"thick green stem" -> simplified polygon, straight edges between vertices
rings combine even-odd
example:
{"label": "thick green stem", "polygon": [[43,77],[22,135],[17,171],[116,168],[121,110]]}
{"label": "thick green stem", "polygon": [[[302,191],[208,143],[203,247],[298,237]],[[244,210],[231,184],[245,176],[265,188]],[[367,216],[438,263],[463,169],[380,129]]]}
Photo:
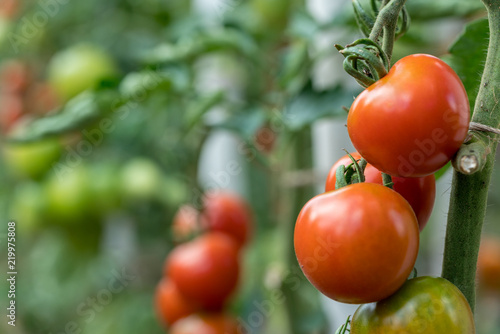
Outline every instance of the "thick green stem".
{"label": "thick green stem", "polygon": [[[470,153],[471,145],[484,150],[488,152],[484,165],[479,171],[472,175],[466,175],[456,170],[454,173],[445,245],[442,276],[458,286],[464,294],[473,311],[475,307],[475,274],[482,227],[486,210],[488,190],[494,163],[494,157],[497,144],[498,135],[484,133],[475,135],[472,141],[461,149],[459,153],[466,151]],[[500,120],[500,0],[483,0],[488,12],[490,31],[490,43],[481,85],[476,102],[472,121],[491,127],[498,128]]]}

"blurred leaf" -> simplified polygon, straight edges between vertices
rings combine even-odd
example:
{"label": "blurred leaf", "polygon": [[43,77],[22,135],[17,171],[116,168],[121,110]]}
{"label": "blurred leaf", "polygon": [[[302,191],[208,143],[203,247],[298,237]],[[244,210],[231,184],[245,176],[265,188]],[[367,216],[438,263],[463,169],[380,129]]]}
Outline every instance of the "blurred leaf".
{"label": "blurred leaf", "polygon": [[352,103],[357,92],[347,91],[341,87],[337,87],[330,90],[321,92],[315,91],[310,82],[301,93],[296,98],[292,99],[286,108],[283,116],[285,124],[292,130],[299,130],[304,127],[309,125],[319,119],[327,117],[346,117],[347,113],[343,110],[343,106],[349,108]]}
{"label": "blurred leaf", "polygon": [[108,91],[97,93],[87,91],[70,100],[63,108],[60,112],[51,115],[36,119],[22,128],[19,132],[14,134],[9,140],[20,142],[34,141],[47,137],[61,134],[80,129],[91,123],[100,117],[104,108],[111,106],[112,101],[117,99],[116,94]]}
{"label": "blurred leaf", "polygon": [[448,162],[448,163],[434,174],[436,181],[438,180],[445,175],[448,170],[449,170],[451,166],[451,162]]}
{"label": "blurred leaf", "polygon": [[479,87],[486,57],[488,46],[488,39],[489,33],[488,20],[481,19],[468,24],[464,31],[450,49],[450,54],[442,58],[456,71],[463,83],[467,92],[472,114]]}
{"label": "blurred leaf", "polygon": [[485,8],[481,1],[459,0],[448,0],[444,1],[428,0],[413,0],[411,1],[407,1],[406,5],[412,19],[425,19],[449,17],[465,17],[473,15],[485,10]]}
{"label": "blurred leaf", "polygon": [[223,100],[224,96],[223,92],[218,92],[206,97],[201,98],[196,101],[192,102],[186,113],[187,130],[185,134],[187,134],[195,125],[199,123],[205,113],[209,111]]}
{"label": "blurred leaf", "polygon": [[304,86],[309,78],[310,74],[311,60],[310,62],[308,51],[308,43],[302,40],[293,44],[287,51],[282,62],[282,66],[279,80],[281,86],[285,88],[288,93],[294,95],[300,91]]}

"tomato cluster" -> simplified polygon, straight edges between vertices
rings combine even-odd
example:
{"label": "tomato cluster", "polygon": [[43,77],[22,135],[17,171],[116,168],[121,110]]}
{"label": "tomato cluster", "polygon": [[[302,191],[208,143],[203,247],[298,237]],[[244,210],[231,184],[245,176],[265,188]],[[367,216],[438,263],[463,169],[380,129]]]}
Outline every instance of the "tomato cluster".
{"label": "tomato cluster", "polygon": [[157,287],[155,297],[155,308],[160,321],[166,326],[170,326],[170,333],[180,334],[221,333],[238,333],[237,322],[223,311],[228,300],[237,288],[240,272],[240,250],[249,240],[251,233],[251,212],[244,200],[233,194],[220,191],[204,194],[202,211],[198,211],[192,206],[182,206],[175,217],[172,225],[173,233],[177,240],[193,239],[180,244],[171,251],[166,260],[164,270],[164,276]]}
{"label": "tomato cluster", "polygon": [[418,253],[420,232],[427,223],[433,208],[435,196],[435,172],[447,164],[460,147],[467,134],[470,115],[466,92],[459,78],[448,65],[433,56],[418,54],[403,58],[395,64],[386,76],[369,87],[356,98],[349,112],[347,123],[349,135],[357,151],[342,158],[330,169],[325,188],[326,192],[311,199],[302,209],[296,221],[294,243],[297,259],[306,277],[320,292],[337,301],[354,304],[363,304],[354,315],[351,333],[410,333],[433,332],[474,333],[474,324],[470,308],[465,298],[453,284],[441,278],[422,277],[406,281],[413,270]]}

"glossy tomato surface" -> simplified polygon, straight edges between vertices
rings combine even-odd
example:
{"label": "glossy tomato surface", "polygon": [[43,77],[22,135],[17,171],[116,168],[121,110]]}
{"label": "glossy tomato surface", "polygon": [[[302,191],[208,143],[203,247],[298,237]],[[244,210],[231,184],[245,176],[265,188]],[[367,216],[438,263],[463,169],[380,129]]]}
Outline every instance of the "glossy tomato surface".
{"label": "glossy tomato surface", "polygon": [[183,295],[207,309],[220,309],[228,298],[233,292],[237,286],[239,274],[239,249],[237,243],[230,237],[221,233],[209,233],[199,237],[193,241],[178,246],[172,251],[167,259],[166,266],[166,276],[171,278]]}
{"label": "glossy tomato surface", "polygon": [[233,193],[218,190],[206,193],[203,200],[202,224],[204,228],[209,231],[222,232],[232,237],[241,245],[245,244],[250,238],[252,231],[252,216],[248,204],[239,196]]}
{"label": "glossy tomato surface", "polygon": [[500,292],[500,237],[484,236],[481,241],[478,258],[477,269],[479,284],[481,288]]}
{"label": "glossy tomato surface", "polygon": [[318,290],[332,299],[346,303],[366,303],[380,300],[394,293],[405,281],[411,272],[417,256],[419,243],[419,231],[416,217],[407,201],[394,191],[378,184],[359,183],[319,195],[310,200],[302,209],[297,219],[294,235],[295,252],[299,263],[305,275]]}
{"label": "glossy tomato surface", "polygon": [[[412,178],[392,177],[393,183],[393,189],[405,198],[409,203],[416,214],[419,225],[420,231],[425,227],[430,217],[434,205],[436,188],[435,183],[435,176],[432,174],[427,176],[418,178]],[[331,169],[328,175],[325,187],[325,191],[330,191],[335,190],[336,176],[336,171],[339,166],[343,165],[347,167],[352,163],[351,159],[346,155],[336,162]],[[370,164],[365,167],[365,182],[372,183],[383,184],[381,172]],[[357,152],[350,154],[357,160],[361,159],[361,155]]]}
{"label": "glossy tomato surface", "polygon": [[448,281],[439,277],[419,277],[408,281],[395,294],[386,299],[376,303],[361,305],[354,314],[351,325],[351,334],[435,334],[451,333],[456,334],[473,334],[475,331],[473,315],[467,301],[458,288]]}
{"label": "glossy tomato surface", "polygon": [[233,317],[226,315],[216,313],[218,314],[198,314],[190,316],[179,321],[171,328],[170,334],[239,334],[245,332],[239,331],[238,323]]}
{"label": "glossy tomato surface", "polygon": [[198,311],[198,308],[181,294],[175,284],[170,279],[163,279],[158,285],[155,292],[155,308],[158,319],[165,325],[169,326],[173,324],[177,321]]}
{"label": "glossy tomato surface", "polygon": [[416,54],[403,58],[395,63],[387,75],[363,91],[356,99],[351,107],[348,117],[347,124],[349,135],[356,150],[370,163],[381,171],[394,176],[409,177],[419,177],[432,174],[445,165],[457,151],[466,137],[470,118],[470,107],[464,86],[454,71],[440,59],[429,55]]}

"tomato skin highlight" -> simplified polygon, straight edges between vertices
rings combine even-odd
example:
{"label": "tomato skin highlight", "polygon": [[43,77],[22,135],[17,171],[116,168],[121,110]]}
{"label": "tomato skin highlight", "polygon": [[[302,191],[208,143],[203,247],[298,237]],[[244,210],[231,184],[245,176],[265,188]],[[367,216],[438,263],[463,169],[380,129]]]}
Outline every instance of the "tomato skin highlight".
{"label": "tomato skin highlight", "polygon": [[237,334],[242,333],[239,329],[238,323],[233,317],[223,314],[196,314],[183,319],[177,322],[171,329],[170,334]]}
{"label": "tomato skin highlight", "polygon": [[[427,176],[418,178],[412,178],[392,177],[393,183],[393,189],[405,198],[409,203],[414,211],[418,221],[420,232],[425,227],[431,215],[434,205],[436,188],[434,175],[432,174]],[[347,154],[335,163],[329,172],[325,186],[325,191],[331,191],[335,190],[336,176],[336,170],[340,165],[349,166],[352,162]],[[368,163],[365,169],[365,182],[370,183],[375,183],[383,185],[381,172]],[[357,151],[350,154],[357,160],[361,159],[361,156]]]}
{"label": "tomato skin highlight", "polygon": [[172,325],[177,321],[190,315],[198,311],[198,308],[184,297],[172,281],[164,278],[158,285],[155,292],[155,308],[158,319],[167,327]]}
{"label": "tomato skin highlight", "polygon": [[381,185],[368,183],[359,183],[319,195],[310,200],[302,209],[297,219],[294,235],[295,252],[299,263],[305,275],[318,290],[330,298],[340,302],[356,304],[378,301],[394,293],[406,280],[412,271],[417,256],[419,243],[419,231],[416,217],[407,201],[394,191]]}
{"label": "tomato skin highlight", "polygon": [[209,192],[203,197],[203,210],[200,222],[204,230],[214,232],[219,232],[224,233],[232,237],[237,241],[239,245],[243,245],[247,243],[251,236],[252,232],[252,216],[249,208],[246,202],[242,198],[235,194],[218,190]]}
{"label": "tomato skin highlight", "polygon": [[395,63],[387,75],[363,91],[355,100],[348,115],[347,126],[350,138],[357,151],[370,163],[379,170],[390,175],[404,177],[420,177],[432,174],[444,166],[459,149],[467,135],[470,117],[470,108],[465,88],[456,73],[444,62],[432,55],[416,54],[403,58]]}
{"label": "tomato skin highlight", "polygon": [[164,276],[170,277],[183,295],[188,299],[208,310],[220,310],[230,296],[234,291],[237,285],[239,277],[239,248],[236,242],[230,237],[221,233],[208,233],[197,238],[190,242],[178,246],[172,251],[167,259]]}
{"label": "tomato skin highlight", "polygon": [[361,305],[354,314],[351,324],[351,334],[398,334],[402,333],[411,334],[442,334],[446,333],[461,334],[475,334],[473,314],[466,299],[458,288],[444,278],[436,277],[419,277],[407,281],[395,294],[376,303]]}

